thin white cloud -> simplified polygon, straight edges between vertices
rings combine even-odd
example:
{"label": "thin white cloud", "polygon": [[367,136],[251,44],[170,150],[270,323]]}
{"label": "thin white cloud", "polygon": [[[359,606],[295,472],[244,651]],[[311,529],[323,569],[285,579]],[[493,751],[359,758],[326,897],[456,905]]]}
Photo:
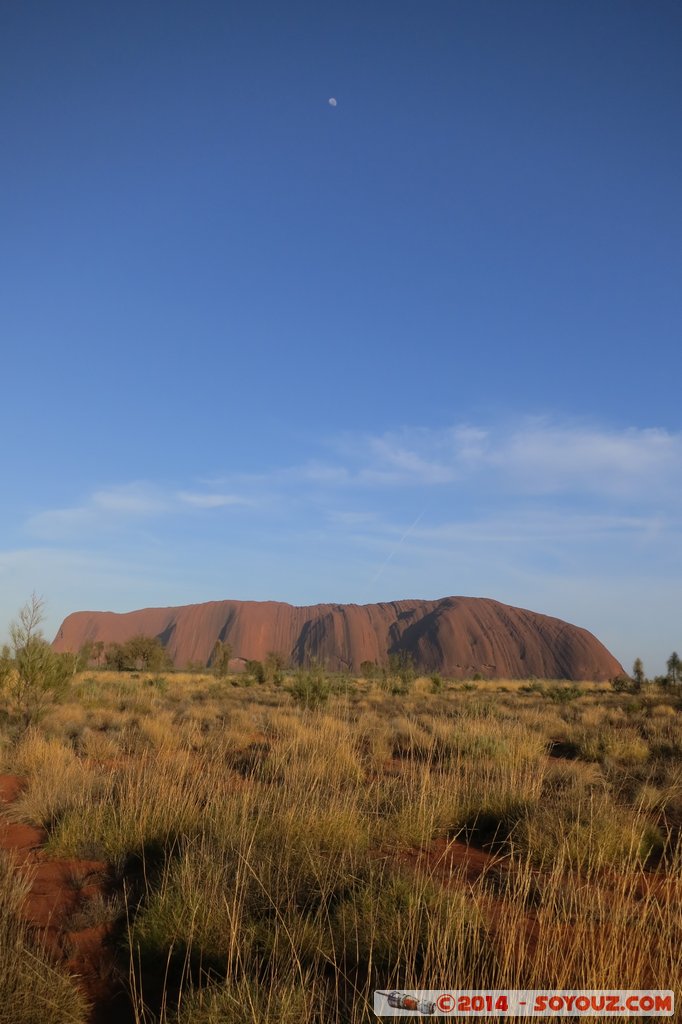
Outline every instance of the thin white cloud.
{"label": "thin white cloud", "polygon": [[478,427],[464,425],[453,428],[451,435],[453,448],[457,458],[464,463],[480,461],[485,457],[488,447],[489,431]]}
{"label": "thin white cloud", "polygon": [[30,535],[46,539],[65,535],[88,526],[92,519],[93,508],[86,506],[76,506],[78,507],[45,510],[30,517],[26,524],[26,530]]}
{"label": "thin white cloud", "polygon": [[378,464],[374,469],[365,469],[361,471],[361,478],[365,480],[378,479],[389,482],[392,476],[396,482],[407,480],[429,484],[439,484],[452,482],[457,476],[456,465],[440,462],[433,458],[425,458],[421,452],[404,444],[389,436],[369,438],[369,452],[374,462]]}
{"label": "thin white cloud", "polygon": [[84,532],[117,529],[133,523],[173,514],[189,513],[191,509],[214,509],[254,504],[252,499],[233,494],[193,491],[170,491],[145,482],[133,482],[127,484],[95,490],[82,504],[64,508],[48,509],[31,516],[26,523],[26,529],[29,535],[51,541],[67,540]]}
{"label": "thin white cloud", "polygon": [[333,492],[363,490],[381,504],[384,490],[431,490],[435,496],[447,491],[462,505],[482,496],[496,503],[555,497],[557,501],[597,503],[594,510],[604,512],[599,503],[617,503],[629,501],[628,514],[654,505],[664,517],[682,497],[682,435],[657,428],[618,430],[583,424],[558,424],[529,419],[508,429],[465,424],[439,430],[416,428],[376,435],[347,434],[331,443],[332,452],[326,461],[312,460],[271,471],[208,480],[201,486],[172,491],[144,481],[97,489],[83,501],[70,507],[47,509],[32,516],[26,525],[29,535],[56,540],[88,530],[116,529],[123,525],[167,515],[259,505],[281,514],[286,505],[325,505]]}
{"label": "thin white cloud", "polygon": [[345,527],[354,528],[363,527],[377,523],[379,520],[376,512],[367,511],[345,510],[331,510],[327,512],[327,518],[331,523]]}
{"label": "thin white cloud", "polygon": [[418,428],[374,436],[346,436],[338,441],[337,456],[346,472],[340,474],[338,462],[329,466],[328,480],[367,487],[436,487],[477,482],[487,489],[522,494],[589,494],[639,498],[682,491],[682,435],[657,428],[630,428],[618,430],[583,424],[558,425],[547,421],[529,419],[519,424],[495,430],[468,424],[440,430]]}
{"label": "thin white cloud", "polygon": [[663,535],[682,531],[682,523],[659,515],[624,515],[594,512],[581,513],[560,508],[536,510],[525,508],[497,516],[474,519],[464,518],[459,521],[446,521],[414,531],[414,538],[437,543],[448,543],[453,541],[491,543],[513,543],[521,539],[528,541],[552,540],[566,542],[597,540],[613,535],[643,542],[657,540]]}
{"label": "thin white cloud", "polygon": [[628,429],[619,431],[579,427],[558,427],[537,423],[517,430],[487,454],[486,459],[525,489],[543,493],[578,489],[593,493],[636,494],[646,487],[659,487],[669,491],[671,486],[679,487],[682,468],[682,436],[659,429]]}
{"label": "thin white cloud", "polygon": [[275,485],[290,482],[299,482],[324,485],[341,485],[349,483],[351,479],[350,470],[344,465],[340,465],[313,460],[300,465],[296,465],[279,470],[268,476],[261,476],[254,478]]}
{"label": "thin white cloud", "polygon": [[135,482],[115,487],[110,487],[96,490],[81,504],[70,507],[45,510],[30,517],[26,525],[29,535],[47,540],[58,540],[97,528],[110,528],[121,521],[157,515],[167,510],[167,500],[159,490],[147,484]]}
{"label": "thin white cloud", "polygon": [[145,516],[157,514],[164,511],[168,508],[168,499],[156,488],[144,483],[131,483],[123,485],[95,491],[89,499],[87,510]]}
{"label": "thin white cloud", "polygon": [[182,502],[193,507],[203,509],[213,509],[241,505],[253,505],[253,500],[238,495],[230,494],[194,492],[182,491],[177,493],[177,498]]}

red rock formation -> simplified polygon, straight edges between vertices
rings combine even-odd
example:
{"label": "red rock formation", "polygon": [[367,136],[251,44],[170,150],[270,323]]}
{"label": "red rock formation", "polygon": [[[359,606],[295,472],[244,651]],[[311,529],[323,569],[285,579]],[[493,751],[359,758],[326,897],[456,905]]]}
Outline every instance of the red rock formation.
{"label": "red rock formation", "polygon": [[147,609],[121,614],[106,612],[76,612],[66,617],[53,644],[58,651],[76,651],[87,641],[122,642],[140,633],[159,637],[179,669],[190,661],[207,663],[218,638],[232,645],[234,657],[262,660],[270,650],[280,652],[294,666],[317,660],[332,670],[347,669],[357,673],[363,660],[385,665],[390,653],[409,652],[420,671],[462,678],[478,673],[485,677],[520,678],[608,679],[623,671],[621,665],[591,633],[564,621],[483,598],[449,597],[432,601],[408,600],[368,605],[325,604],[299,607],[277,602],[224,601],[170,608]]}

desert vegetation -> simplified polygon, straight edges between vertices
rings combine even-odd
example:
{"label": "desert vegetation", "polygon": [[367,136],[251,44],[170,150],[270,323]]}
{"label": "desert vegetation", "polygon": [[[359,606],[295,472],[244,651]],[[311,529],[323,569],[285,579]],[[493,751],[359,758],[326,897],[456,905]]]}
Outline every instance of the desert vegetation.
{"label": "desert vegetation", "polygon": [[[4,772],[17,778],[17,795],[3,807],[3,821],[41,830],[41,862],[107,864],[109,887],[78,898],[63,929],[75,944],[86,930],[98,929],[109,952],[109,994],[120,993],[116,1019],[148,1024],[331,1022],[354,1024],[371,1020],[374,988],[603,988],[680,988],[682,932],[682,703],[676,687],[650,684],[636,694],[603,684],[503,680],[456,683],[439,677],[416,678],[410,665],[396,663],[389,672],[331,676],[318,666],[291,674],[273,657],[267,669],[229,676],[221,669],[205,674],[88,669],[61,679],[57,695],[27,719],[13,701],[11,671],[7,669],[0,741]],[[65,953],[57,956],[23,914],[32,872],[6,854],[0,865],[0,1021],[52,1024],[103,1019],[104,1006]]]}

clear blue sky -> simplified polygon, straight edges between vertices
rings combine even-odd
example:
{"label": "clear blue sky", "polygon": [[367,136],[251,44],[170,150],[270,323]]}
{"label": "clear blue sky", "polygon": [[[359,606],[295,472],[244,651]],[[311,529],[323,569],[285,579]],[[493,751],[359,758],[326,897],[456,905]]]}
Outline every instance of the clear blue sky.
{"label": "clear blue sky", "polygon": [[672,648],[681,649],[682,367],[682,9],[676,0],[536,0],[282,2],[21,0],[0,7],[0,336],[2,341],[0,619],[6,623],[34,589],[47,598],[49,633],[72,609],[127,609],[221,598],[363,601],[462,594],[488,596],[570,619],[594,631],[628,667],[638,653],[650,672],[660,671]]}

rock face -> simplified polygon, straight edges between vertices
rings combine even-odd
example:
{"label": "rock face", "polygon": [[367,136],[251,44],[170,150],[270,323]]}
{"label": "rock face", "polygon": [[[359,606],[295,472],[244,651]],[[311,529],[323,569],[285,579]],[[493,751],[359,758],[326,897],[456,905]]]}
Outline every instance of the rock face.
{"label": "rock face", "polygon": [[419,671],[463,679],[476,673],[493,678],[550,678],[604,680],[623,672],[622,667],[603,645],[586,630],[551,617],[482,598],[448,597],[432,601],[408,600],[368,605],[324,604],[300,607],[278,602],[223,601],[169,608],[152,608],[121,614],[109,612],[76,612],[66,617],[53,643],[57,651],[77,651],[86,641],[123,642],[137,634],[158,636],[179,669],[191,661],[207,664],[217,639],[229,643],[236,658],[262,660],[270,650],[283,654],[291,665],[304,665],[316,660],[332,670],[358,671],[363,660],[385,665],[390,654],[409,653]]}

